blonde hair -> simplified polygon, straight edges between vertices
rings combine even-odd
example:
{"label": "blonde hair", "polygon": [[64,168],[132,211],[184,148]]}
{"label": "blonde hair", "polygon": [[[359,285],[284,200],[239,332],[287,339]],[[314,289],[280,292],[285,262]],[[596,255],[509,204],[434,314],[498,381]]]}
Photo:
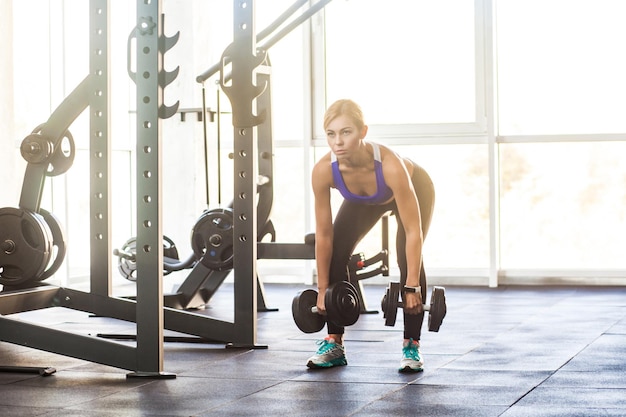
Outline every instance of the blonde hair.
{"label": "blonde hair", "polygon": [[331,104],[326,111],[324,116],[323,125],[325,130],[331,122],[338,117],[344,115],[350,118],[355,124],[360,131],[365,125],[365,123],[362,111],[359,105],[353,101],[348,99],[340,99]]}

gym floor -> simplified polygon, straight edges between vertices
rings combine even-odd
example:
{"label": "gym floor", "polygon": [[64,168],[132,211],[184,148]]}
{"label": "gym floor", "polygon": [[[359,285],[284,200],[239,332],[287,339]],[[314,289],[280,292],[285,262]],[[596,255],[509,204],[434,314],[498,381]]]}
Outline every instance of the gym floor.
{"label": "gym floor", "polygon": [[[291,299],[303,286],[266,283],[266,299],[269,307],[277,307],[280,311],[259,313],[257,341],[268,349],[227,349],[223,345],[171,342],[165,344],[164,372],[176,373],[176,379],[126,379],[127,371],[6,343],[0,343],[0,366],[51,366],[58,371],[50,376],[0,372],[0,416],[96,417],[151,416],[432,416],[626,416],[626,287],[501,287],[494,289],[482,287],[446,287],[447,314],[439,333],[428,332],[425,322],[422,345],[426,371],[416,374],[397,373],[401,353],[402,323],[401,313],[395,327],[386,327],[381,314],[364,314],[346,333],[348,366],[323,370],[307,370],[305,363],[324,334],[302,334],[291,318]],[[113,333],[128,334],[134,331],[134,324],[59,308],[17,314],[19,318],[82,334]],[[216,317],[232,315],[232,286],[224,283],[205,312]],[[384,291],[383,286],[365,285],[365,296],[370,308],[377,308]]]}

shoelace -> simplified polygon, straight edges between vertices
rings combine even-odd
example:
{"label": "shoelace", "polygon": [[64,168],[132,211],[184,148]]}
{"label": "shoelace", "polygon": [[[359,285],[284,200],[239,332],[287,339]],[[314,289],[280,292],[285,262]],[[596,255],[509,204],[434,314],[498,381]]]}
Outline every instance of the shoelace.
{"label": "shoelace", "polygon": [[413,360],[418,361],[420,360],[419,352],[417,346],[411,342],[405,347],[403,347],[403,353],[406,358],[409,358]]}
{"label": "shoelace", "polygon": [[335,343],[332,343],[325,339],[315,342],[320,346],[318,349],[317,354],[323,354],[327,352],[332,349],[335,345]]}

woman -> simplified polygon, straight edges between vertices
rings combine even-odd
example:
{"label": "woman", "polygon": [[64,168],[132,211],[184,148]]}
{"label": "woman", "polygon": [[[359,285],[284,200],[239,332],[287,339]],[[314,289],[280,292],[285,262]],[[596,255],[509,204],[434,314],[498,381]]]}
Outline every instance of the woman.
{"label": "woman", "polygon": [[[403,354],[400,366],[400,372],[418,372],[423,370],[423,360],[419,351],[420,334],[424,315],[422,302],[426,297],[426,279],[422,264],[422,247],[430,222],[434,205],[434,189],[431,179],[423,169],[411,161],[401,157],[387,147],[364,141],[368,130],[359,106],[351,100],[338,100],[327,109],[324,119],[324,126],[330,151],[315,164],[312,174],[312,185],[315,201],[316,234],[315,247],[318,276],[317,310],[325,315],[324,297],[327,289],[332,283],[348,279],[347,266],[356,245],[386,212],[393,211],[398,222],[396,245],[403,289],[402,294],[404,305],[404,331]],[[328,323],[328,337],[319,343],[320,347],[307,363],[308,368],[322,368],[347,365],[343,342],[344,328],[333,324],[330,316]],[[330,199],[332,187],[340,191],[344,200],[333,224]]]}

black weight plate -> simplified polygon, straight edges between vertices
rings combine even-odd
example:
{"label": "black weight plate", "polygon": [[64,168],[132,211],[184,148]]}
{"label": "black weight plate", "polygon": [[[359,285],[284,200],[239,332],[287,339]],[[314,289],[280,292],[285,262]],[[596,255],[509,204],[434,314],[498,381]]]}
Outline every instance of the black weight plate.
{"label": "black weight plate", "polygon": [[430,308],[429,312],[428,321],[429,331],[438,332],[447,311],[445,296],[445,287],[434,287],[431,295]]}
{"label": "black weight plate", "polygon": [[210,269],[215,270],[226,270],[232,268],[234,259],[233,236],[233,214],[231,209],[227,208],[219,208],[206,211],[198,220],[194,226],[192,233],[191,245],[197,260]]}
{"label": "black weight plate", "polygon": [[400,282],[390,282],[388,286],[386,311],[384,315],[385,319],[385,325],[390,327],[395,325],[397,317],[399,301],[400,291]]}
{"label": "black weight plate", "polygon": [[52,276],[59,268],[63,263],[66,252],[66,242],[65,235],[58,218],[51,213],[43,209],[39,209],[39,213],[50,229],[52,236],[52,246],[57,248],[52,262],[37,280],[42,281]]}
{"label": "black weight plate", "polygon": [[341,281],[330,286],[326,292],[324,301],[328,317],[332,322],[340,326],[349,326],[355,324],[360,315],[360,303],[356,289],[349,281]]}
{"label": "black weight plate", "polygon": [[388,305],[389,293],[389,288],[385,288],[385,293],[382,299],[381,300],[381,310],[383,314],[383,318],[386,318],[387,314]]}
{"label": "black weight plate", "polygon": [[37,280],[49,263],[52,249],[52,234],[42,217],[27,210],[12,208],[1,208],[0,213],[0,284],[11,286],[21,285],[33,280]]}
{"label": "black weight plate", "polygon": [[311,310],[317,303],[317,291],[310,289],[297,293],[292,302],[292,315],[297,326],[303,333],[315,333],[320,331],[324,328],[325,322],[325,318],[321,315],[317,313],[313,313]]}
{"label": "black weight plate", "polygon": [[[163,256],[172,259],[179,260],[179,256],[177,248],[172,239],[164,235],[163,238]],[[168,271],[164,270],[164,273],[168,273],[172,271]]]}
{"label": "black weight plate", "polygon": [[[137,277],[136,250],[136,238],[132,237],[124,243],[120,251],[132,255],[132,260],[121,256],[118,257],[118,269],[121,275],[126,279],[130,281],[136,282]],[[163,256],[169,258],[178,260],[178,252],[172,240],[164,235],[163,238]],[[173,271],[164,268],[163,273],[164,276],[169,274]]]}

